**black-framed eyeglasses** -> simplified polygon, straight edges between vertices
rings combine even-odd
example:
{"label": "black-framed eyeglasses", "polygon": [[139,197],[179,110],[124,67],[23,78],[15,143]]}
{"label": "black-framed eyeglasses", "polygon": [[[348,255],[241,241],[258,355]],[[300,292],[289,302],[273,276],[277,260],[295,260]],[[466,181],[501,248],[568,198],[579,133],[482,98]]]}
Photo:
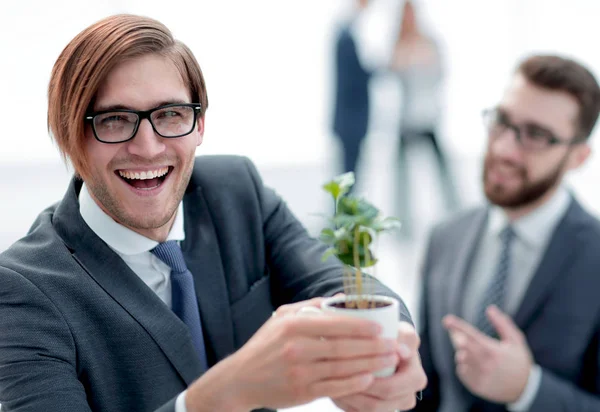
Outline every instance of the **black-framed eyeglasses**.
{"label": "black-framed eyeglasses", "polygon": [[482,114],[484,123],[491,138],[496,138],[506,131],[511,130],[514,132],[516,139],[524,149],[532,151],[543,150],[555,145],[573,145],[583,143],[586,137],[577,137],[570,139],[557,138],[552,132],[536,124],[526,124],[521,126],[513,124],[506,114],[501,110],[497,108],[484,110]]}
{"label": "black-framed eyeglasses", "polygon": [[102,111],[90,113],[85,116],[85,121],[91,123],[94,136],[99,142],[111,144],[125,142],[134,138],[139,128],[141,120],[148,119],[155,133],[164,138],[176,138],[185,136],[191,133],[196,125],[197,116],[201,111],[201,105],[196,103],[176,103],[161,106],[145,111],[140,111],[124,109]]}

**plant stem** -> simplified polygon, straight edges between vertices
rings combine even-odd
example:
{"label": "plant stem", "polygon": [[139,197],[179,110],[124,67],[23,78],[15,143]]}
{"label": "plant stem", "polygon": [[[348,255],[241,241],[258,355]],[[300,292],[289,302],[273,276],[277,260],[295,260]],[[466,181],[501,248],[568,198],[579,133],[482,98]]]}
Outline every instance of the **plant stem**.
{"label": "plant stem", "polygon": [[[368,247],[368,237],[364,235],[363,240],[363,245],[365,252],[365,267],[371,267],[371,258]],[[369,278],[367,286],[365,287],[368,288],[372,283]],[[367,289],[367,294],[374,294],[369,290]],[[375,303],[373,302],[369,302],[368,305],[375,305]]]}
{"label": "plant stem", "polygon": [[360,262],[359,251],[360,235],[359,228],[358,226],[354,229],[353,252],[354,265],[357,271],[355,274],[356,280],[356,284],[358,299],[359,303],[362,299],[363,291],[362,279],[362,275]]}

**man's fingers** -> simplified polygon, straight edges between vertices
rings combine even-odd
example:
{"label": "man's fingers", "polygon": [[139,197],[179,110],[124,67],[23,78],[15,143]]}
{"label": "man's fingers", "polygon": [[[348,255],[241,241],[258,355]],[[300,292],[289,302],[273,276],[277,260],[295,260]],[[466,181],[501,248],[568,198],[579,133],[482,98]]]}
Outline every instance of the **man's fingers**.
{"label": "man's fingers", "polygon": [[458,331],[450,331],[449,333],[452,344],[455,350],[457,350],[463,347],[466,343],[468,339],[468,337],[464,334]]}
{"label": "man's fingers", "polygon": [[396,352],[396,342],[392,340],[380,338],[355,339],[343,338],[339,338],[322,339],[311,337],[303,337],[294,339],[283,344],[284,358],[289,362],[308,362],[322,360],[349,359],[373,356],[392,355]]}
{"label": "man's fingers", "polygon": [[313,298],[309,300],[304,301],[291,304],[282,305],[275,311],[274,315],[279,316],[295,315],[301,308],[306,307],[311,307],[320,308],[322,302],[324,298],[319,297]]}
{"label": "man's fingers", "polygon": [[427,384],[427,377],[421,365],[420,359],[415,355],[408,364],[400,368],[393,376],[384,378],[376,378],[374,383],[365,393],[376,398],[385,400],[410,395],[415,396],[416,393],[424,389]]}
{"label": "man's fingers", "polygon": [[489,354],[491,349],[490,350],[489,344],[482,344],[476,340],[475,340],[460,332],[452,332],[451,330],[450,335],[455,351],[455,362],[464,361],[462,362],[470,361],[478,364],[484,361]]}
{"label": "man's fingers", "polygon": [[380,338],[364,339],[333,338],[322,340],[311,340],[307,345],[306,352],[312,352],[309,360],[326,359],[342,359],[361,357],[383,355],[393,355],[396,351],[396,342],[392,340]]}
{"label": "man's fingers", "polygon": [[[282,316],[293,315],[297,313],[303,308],[308,307],[320,308],[322,303],[326,298],[322,297],[318,297],[307,300],[290,304],[287,304],[279,306],[273,315],[276,316]],[[345,296],[345,293],[338,293],[333,297],[340,297]]]}
{"label": "man's fingers", "polygon": [[328,338],[341,338],[346,337],[353,338],[366,338],[375,337],[381,333],[381,326],[375,322],[363,319],[352,318],[345,316],[339,316],[329,315],[327,316],[301,316],[285,317],[281,319],[275,316],[275,320],[280,322],[279,328],[281,332],[289,337],[294,336],[308,336]]}
{"label": "man's fingers", "polygon": [[483,345],[489,344],[492,339],[485,335],[480,331],[476,328],[467,322],[453,315],[447,315],[443,320],[443,325],[452,333],[459,332],[467,338],[466,341],[467,342],[471,340],[478,344]]}
{"label": "man's fingers", "polygon": [[464,380],[473,381],[472,377],[475,373],[477,369],[473,366],[467,363],[463,363],[456,365],[456,373],[459,378],[464,381]]}
{"label": "man's fingers", "polygon": [[494,305],[490,306],[486,312],[488,318],[498,333],[499,337],[503,340],[507,340],[513,342],[520,342],[523,337],[522,333],[518,327],[514,323],[511,318]]}
{"label": "man's fingers", "polygon": [[410,353],[407,352],[401,355],[408,358],[412,353],[416,353],[420,345],[420,339],[415,329],[412,325],[404,321],[400,321],[398,327],[398,335],[397,339],[399,346],[400,344],[401,351],[410,351]]}
{"label": "man's fingers", "polygon": [[310,367],[310,375],[316,380],[323,380],[351,376],[366,373],[372,373],[385,368],[396,366],[399,359],[395,353],[390,355],[383,355],[360,358],[320,361],[313,363]]}
{"label": "man's fingers", "polygon": [[398,410],[409,410],[415,408],[417,400],[416,393],[400,396],[387,400],[382,400],[371,396],[367,394],[362,393],[358,394],[350,395],[341,399],[339,403],[344,406],[344,411],[358,411],[381,412],[386,412]]}
{"label": "man's fingers", "polygon": [[324,380],[316,381],[308,386],[308,391],[311,398],[325,397],[340,398],[355,393],[362,392],[372,384],[374,378],[371,373],[362,374],[344,378]]}
{"label": "man's fingers", "polygon": [[454,355],[456,365],[463,364],[467,363],[468,359],[468,352],[464,349],[460,349],[455,352],[455,357]]}

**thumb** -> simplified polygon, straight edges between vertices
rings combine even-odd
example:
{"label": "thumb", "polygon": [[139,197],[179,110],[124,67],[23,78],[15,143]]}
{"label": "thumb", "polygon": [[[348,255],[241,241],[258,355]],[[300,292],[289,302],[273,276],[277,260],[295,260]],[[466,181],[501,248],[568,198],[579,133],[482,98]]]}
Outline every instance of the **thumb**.
{"label": "thumb", "polygon": [[523,335],[520,329],[515,324],[509,316],[503,313],[497,306],[493,305],[488,308],[486,313],[488,318],[498,333],[499,336],[502,341],[519,342],[523,340]]}

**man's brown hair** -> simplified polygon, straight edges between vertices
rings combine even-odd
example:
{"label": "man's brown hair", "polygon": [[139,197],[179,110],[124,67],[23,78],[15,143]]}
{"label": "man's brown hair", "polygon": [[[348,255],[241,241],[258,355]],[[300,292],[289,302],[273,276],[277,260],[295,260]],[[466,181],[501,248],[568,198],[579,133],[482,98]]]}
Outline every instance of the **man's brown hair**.
{"label": "man's brown hair", "polygon": [[209,106],[204,79],[199,65],[188,47],[173,37],[169,29],[161,23],[153,19],[140,16],[122,14],[111,16],[99,21],[82,31],[67,45],[58,58],[52,70],[48,92],[48,128],[65,160],[70,160],[77,174],[85,179],[89,172],[84,149],[85,129],[85,116],[93,106],[96,95],[105,78],[114,67],[125,60],[149,54],[158,54],[171,59],[178,69],[184,83],[188,85],[192,102],[201,104],[201,117]]}
{"label": "man's brown hair", "polygon": [[593,74],[581,64],[571,59],[554,55],[534,55],[521,62],[516,71],[521,74],[531,83],[539,87],[546,89],[565,92],[575,98],[579,105],[579,113],[576,125],[577,131],[576,139],[587,139],[590,135],[598,118],[600,111],[600,88]]}

